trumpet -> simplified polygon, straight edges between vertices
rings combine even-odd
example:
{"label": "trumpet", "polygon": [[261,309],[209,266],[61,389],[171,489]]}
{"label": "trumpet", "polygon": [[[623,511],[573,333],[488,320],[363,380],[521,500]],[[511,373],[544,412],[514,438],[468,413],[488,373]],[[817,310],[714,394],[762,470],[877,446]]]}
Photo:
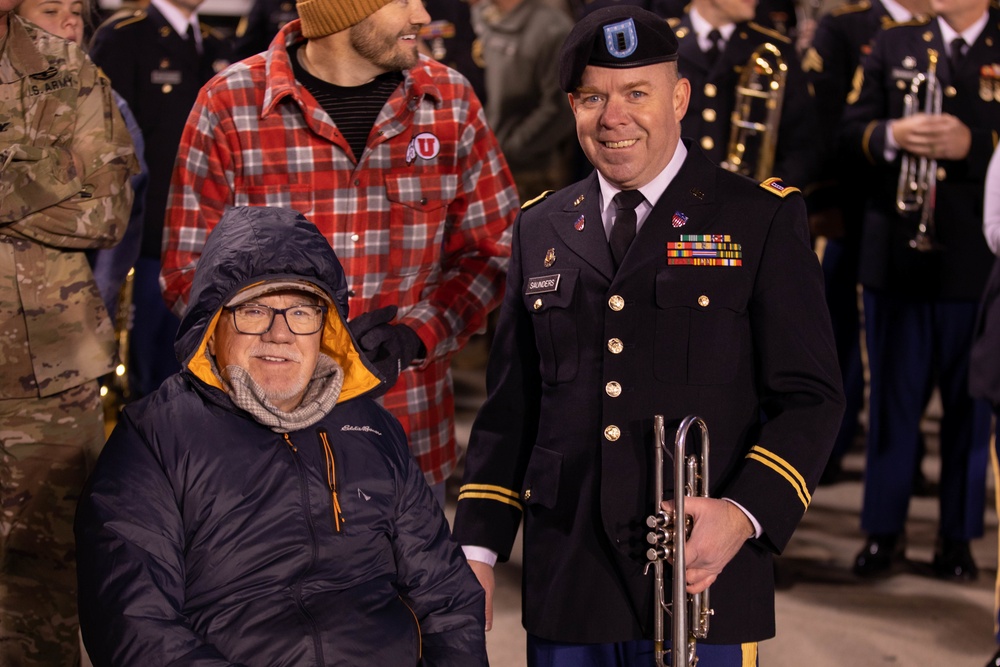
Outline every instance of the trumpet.
{"label": "trumpet", "polygon": [[[731,130],[726,159],[720,165],[727,169],[761,181],[772,175],[779,125],[788,69],[779,49],[771,43],[764,43],[754,50],[742,72],[736,88],[736,98],[731,118]],[[758,144],[755,161],[747,160],[748,148],[751,138]]]}
{"label": "trumpet", "polygon": [[[922,252],[938,249],[939,245],[935,240],[935,229],[934,214],[936,195],[936,182],[937,162],[934,158],[923,156],[919,157],[906,152],[902,155],[897,191],[896,202],[897,210],[904,215],[919,211],[919,220],[915,236],[909,242],[910,247]],[[918,73],[912,78],[909,91],[904,97],[903,118],[908,118],[921,111],[930,115],[939,115],[942,110],[942,92],[936,74],[938,51],[928,48],[928,71]],[[923,88],[923,105],[919,98]]]}
{"label": "trumpet", "polygon": [[[652,568],[654,575],[654,650],[656,667],[667,667],[664,630],[666,614],[671,616],[671,667],[694,667],[697,663],[697,640],[707,638],[710,617],[714,613],[709,604],[709,590],[690,595],[686,593],[685,573],[686,567],[685,542],[693,525],[692,519],[685,514],[684,501],[687,496],[708,497],[709,434],[703,418],[692,415],[683,419],[675,435],[673,459],[674,487],[672,513],[661,508],[664,500],[664,455],[667,450],[663,415],[654,415],[655,506],[653,514],[647,517],[646,523],[649,528],[646,573]],[[687,455],[687,434],[696,424],[701,434],[700,448],[696,454]],[[668,559],[673,561],[672,590],[671,602],[667,604],[663,570]]]}

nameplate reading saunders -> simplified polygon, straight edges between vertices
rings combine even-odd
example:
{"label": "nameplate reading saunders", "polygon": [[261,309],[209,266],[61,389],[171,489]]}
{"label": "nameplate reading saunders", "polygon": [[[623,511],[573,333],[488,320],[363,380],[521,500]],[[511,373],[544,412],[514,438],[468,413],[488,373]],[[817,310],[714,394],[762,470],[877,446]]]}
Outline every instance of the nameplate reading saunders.
{"label": "nameplate reading saunders", "polygon": [[557,291],[560,278],[560,274],[554,274],[550,275],[534,277],[528,278],[528,285],[525,294],[530,295],[552,292]]}

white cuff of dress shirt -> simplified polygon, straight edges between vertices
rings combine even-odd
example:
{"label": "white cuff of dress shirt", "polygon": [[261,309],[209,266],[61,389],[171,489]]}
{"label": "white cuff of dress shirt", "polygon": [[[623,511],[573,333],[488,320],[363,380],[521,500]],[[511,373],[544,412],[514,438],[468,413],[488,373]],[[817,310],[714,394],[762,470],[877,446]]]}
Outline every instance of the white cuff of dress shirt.
{"label": "white cuff of dress shirt", "polygon": [[467,560],[479,561],[488,565],[494,567],[498,559],[498,554],[490,549],[484,547],[463,545],[462,549]]}
{"label": "white cuff of dress shirt", "polygon": [[729,498],[722,498],[731,503],[741,510],[753,525],[754,531],[754,538],[759,538],[762,533],[762,527],[752,514],[740,504]]}
{"label": "white cuff of dress shirt", "polygon": [[885,134],[885,147],[883,153],[884,157],[887,162],[892,162],[896,156],[901,147],[895,139],[892,129],[893,121],[891,121],[886,124]]}

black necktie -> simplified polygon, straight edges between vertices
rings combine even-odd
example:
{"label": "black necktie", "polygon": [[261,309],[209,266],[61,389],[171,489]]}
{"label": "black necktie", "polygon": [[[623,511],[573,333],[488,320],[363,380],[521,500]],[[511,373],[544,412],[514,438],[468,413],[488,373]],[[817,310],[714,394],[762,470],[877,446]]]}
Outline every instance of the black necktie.
{"label": "black necktie", "polygon": [[710,43],[710,47],[705,53],[709,66],[713,66],[717,61],[721,52],[722,36],[718,29],[713,29],[708,33],[708,38]]}
{"label": "black necktie", "polygon": [[195,30],[194,26],[189,24],[186,34],[182,36],[185,42],[185,47],[189,56],[193,58],[193,62],[197,63],[200,59],[200,49],[194,32]]}
{"label": "black necktie", "polygon": [[619,267],[636,234],[637,217],[635,209],[644,199],[643,195],[637,190],[624,190],[614,196],[613,201],[617,209],[617,213],[614,225],[611,232],[609,241],[616,269]]}
{"label": "black necktie", "polygon": [[957,75],[959,71],[968,46],[962,37],[959,36],[952,41],[950,47],[950,67],[952,75]]}

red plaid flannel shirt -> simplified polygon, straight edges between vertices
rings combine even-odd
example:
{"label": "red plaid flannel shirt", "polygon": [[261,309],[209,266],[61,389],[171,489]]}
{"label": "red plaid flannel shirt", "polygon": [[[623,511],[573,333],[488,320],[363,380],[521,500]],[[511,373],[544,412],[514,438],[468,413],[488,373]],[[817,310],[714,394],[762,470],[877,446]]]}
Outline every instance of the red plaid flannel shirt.
{"label": "red plaid flannel shirt", "polygon": [[347,144],[326,112],[294,78],[287,47],[302,40],[298,20],[280,31],[268,51],[234,65],[204,86],[189,118],[179,148],[164,231],[162,283],[166,300],[178,314],[185,307],[194,271],[207,236],[227,206],[267,205],[299,210],[326,235],[346,271],[351,291],[350,309],[355,315],[395,303],[400,310],[396,321],[414,328],[428,350],[427,361],[404,371],[396,385],[383,398],[385,406],[400,420],[430,484],[446,480],[456,462],[450,358],[473,334],[484,329],[487,313],[499,303],[509,251],[511,226],[518,209],[517,191],[495,138],[487,126],[481,105],[466,81],[455,72],[423,56],[383,107],[357,165]]}

